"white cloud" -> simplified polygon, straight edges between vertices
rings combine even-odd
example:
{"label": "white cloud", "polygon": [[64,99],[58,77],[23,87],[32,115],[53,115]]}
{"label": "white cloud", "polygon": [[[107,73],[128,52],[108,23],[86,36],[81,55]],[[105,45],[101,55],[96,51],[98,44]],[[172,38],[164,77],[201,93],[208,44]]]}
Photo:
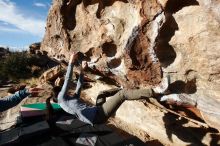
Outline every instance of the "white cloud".
{"label": "white cloud", "polygon": [[46,22],[44,20],[36,19],[26,16],[20,12],[16,6],[17,5],[9,0],[0,0],[0,20],[6,23],[12,24],[13,25],[17,27],[17,28],[26,32],[28,32],[36,36],[38,36],[42,37],[44,33],[45,29]]}
{"label": "white cloud", "polygon": [[34,6],[40,7],[47,8],[47,4],[37,2],[33,4],[35,5]]}
{"label": "white cloud", "polygon": [[6,32],[21,32],[23,31],[17,28],[14,28],[2,26],[0,26],[0,30]]}

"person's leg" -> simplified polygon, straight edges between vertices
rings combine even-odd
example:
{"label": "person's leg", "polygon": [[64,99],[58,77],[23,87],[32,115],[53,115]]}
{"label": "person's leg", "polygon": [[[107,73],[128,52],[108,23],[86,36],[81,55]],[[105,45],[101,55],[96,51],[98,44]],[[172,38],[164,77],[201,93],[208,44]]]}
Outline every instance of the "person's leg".
{"label": "person's leg", "polygon": [[[153,97],[156,95],[154,94],[162,93],[167,89],[167,85],[163,85],[163,90],[158,90],[158,93],[156,89],[154,92],[151,88],[143,89],[124,89],[120,91],[118,91],[118,93],[113,96],[108,100],[103,105],[98,107],[98,109],[97,114],[95,119],[95,123],[100,123],[106,121],[118,108],[125,100],[135,100]],[[167,82],[165,79],[164,83],[166,84]],[[103,96],[101,93],[100,96]]]}
{"label": "person's leg", "polygon": [[[150,89],[125,89],[121,90],[104,103],[99,110],[100,115],[102,116],[106,116],[103,118],[106,119],[110,117],[118,108],[125,100],[135,100],[143,98],[148,98],[153,97],[153,93],[152,89],[148,88]],[[101,117],[99,118],[103,119]]]}
{"label": "person's leg", "polygon": [[125,100],[122,90],[120,91],[110,98],[105,103],[100,106],[96,106],[98,107],[97,110],[96,117],[94,119],[93,123],[97,124],[104,123],[118,108],[123,102]]}
{"label": "person's leg", "polygon": [[96,99],[96,106],[98,106],[104,104],[106,102],[106,98],[114,95],[119,91],[122,89],[120,88],[113,88],[113,89],[101,91],[98,95]]}
{"label": "person's leg", "polygon": [[144,89],[125,89],[123,90],[123,94],[126,100],[136,100],[140,99],[149,98],[154,96],[154,93],[151,88],[146,88]]}

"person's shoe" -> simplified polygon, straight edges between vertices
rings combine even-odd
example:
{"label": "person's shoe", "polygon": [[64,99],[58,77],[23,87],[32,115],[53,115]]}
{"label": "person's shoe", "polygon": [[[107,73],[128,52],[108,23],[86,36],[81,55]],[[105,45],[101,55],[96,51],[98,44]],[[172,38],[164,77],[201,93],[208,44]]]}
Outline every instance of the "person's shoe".
{"label": "person's shoe", "polygon": [[163,102],[169,102],[170,104],[170,102],[174,103],[181,102],[181,100],[178,95],[179,94],[171,94],[169,95],[165,95],[161,97],[160,101]]}
{"label": "person's shoe", "polygon": [[164,77],[161,82],[160,84],[153,88],[153,90],[155,93],[162,94],[163,93],[168,89],[169,81],[168,77]]}
{"label": "person's shoe", "polygon": [[165,95],[160,98],[161,103],[162,102],[165,102],[169,104],[180,106],[189,107],[195,107],[196,105],[196,101],[189,96],[190,95],[184,94],[168,94],[170,95]]}

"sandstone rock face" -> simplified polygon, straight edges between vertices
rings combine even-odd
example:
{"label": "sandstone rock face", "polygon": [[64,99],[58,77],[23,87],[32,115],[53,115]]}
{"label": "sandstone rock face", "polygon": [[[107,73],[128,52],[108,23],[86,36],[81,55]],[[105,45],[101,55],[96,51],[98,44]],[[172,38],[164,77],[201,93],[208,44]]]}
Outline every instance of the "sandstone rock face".
{"label": "sandstone rock face", "polygon": [[[174,14],[173,17],[176,22],[178,29],[175,33],[170,42],[170,44],[173,48],[176,53],[176,57],[173,63],[168,66],[164,71],[170,73],[174,81],[181,80],[187,82],[191,81],[192,79],[196,80],[196,87],[195,96],[194,96],[197,100],[197,106],[203,116],[205,121],[213,127],[220,129],[220,125],[218,121],[220,120],[220,115],[218,114],[220,110],[220,59],[219,61],[220,54],[217,52],[220,52],[220,31],[219,33],[220,24],[209,13],[205,12],[203,8],[199,6],[189,6],[191,7],[186,7],[179,11]],[[189,89],[186,87],[186,90],[191,90]],[[190,85],[188,88],[191,88]]]}
{"label": "sandstone rock face", "polygon": [[203,6],[209,14],[210,11],[211,13],[218,22],[220,22],[220,11],[219,6],[220,8],[220,4],[219,0],[198,0],[202,7]]}
{"label": "sandstone rock face", "polygon": [[62,67],[60,66],[56,66],[52,68],[43,73],[40,78],[40,82],[43,83],[49,81],[53,81],[57,79],[62,73]]}
{"label": "sandstone rock face", "polygon": [[41,43],[37,42],[39,43],[34,43],[29,46],[29,50],[30,54],[37,54],[37,51],[40,50]]}
{"label": "sandstone rock face", "polygon": [[[207,129],[200,126],[202,125],[198,125],[185,119],[172,114],[152,104],[154,102],[134,101],[127,101],[122,104],[113,117],[116,119],[119,119],[124,122],[123,124],[119,123],[114,123],[119,128],[126,131],[131,134],[137,136],[142,140],[146,142],[149,137],[154,140],[159,140],[162,144],[167,145],[178,145],[183,146],[192,144],[197,145],[209,145],[213,143],[216,145],[220,144],[220,138],[218,134],[214,134]],[[99,81],[95,83],[94,82],[92,88],[83,91],[83,98],[88,98],[88,100],[92,99],[95,103],[97,95],[100,91],[107,90],[115,87],[111,86],[101,83]],[[112,122],[110,120],[110,125]]]}
{"label": "sandstone rock face", "polygon": [[[197,107],[200,111],[205,121],[209,126],[220,130],[220,117],[219,113],[220,109],[220,46],[219,42],[220,36],[219,30],[220,26],[219,19],[220,2],[216,0],[186,0],[182,1],[176,0],[111,0],[107,2],[103,0],[70,0],[66,1],[60,0],[54,0],[48,16],[46,32],[41,46],[41,50],[47,51],[49,55],[61,60],[68,60],[71,52],[79,50],[86,54],[89,66],[97,71],[100,76],[104,76],[116,81],[120,86],[132,88],[140,87],[141,88],[153,86],[159,83],[163,74],[169,74],[171,77],[171,83],[170,90],[175,93],[189,93],[197,102]],[[165,144],[172,145],[185,145],[196,141],[190,141],[190,137],[183,137],[174,132],[174,136],[170,139],[170,128],[175,132],[175,128],[167,126],[167,113],[158,111],[151,107],[138,102],[125,102],[119,109],[116,114],[117,117],[145,131],[151,136],[160,140]],[[85,94],[91,98],[95,98],[97,92],[112,86],[95,84],[94,87]],[[211,137],[202,135],[204,136],[204,144],[208,145]],[[129,112],[129,107],[135,107]],[[154,109],[156,113],[151,115]],[[180,120],[174,120],[178,123]],[[201,145],[201,143],[196,144]]]}
{"label": "sandstone rock face", "polygon": [[68,60],[69,56],[72,51],[80,50],[86,54],[88,58],[90,66],[94,67],[104,75],[116,80],[123,86],[136,87],[141,87],[159,83],[161,75],[160,66],[154,51],[155,41],[158,31],[163,23],[165,18],[160,4],[154,1],[137,1],[115,0],[107,2],[101,1],[70,1],[65,3],[64,1],[55,0],[49,14],[46,32],[41,49],[48,51],[49,54],[59,59],[63,59]]}

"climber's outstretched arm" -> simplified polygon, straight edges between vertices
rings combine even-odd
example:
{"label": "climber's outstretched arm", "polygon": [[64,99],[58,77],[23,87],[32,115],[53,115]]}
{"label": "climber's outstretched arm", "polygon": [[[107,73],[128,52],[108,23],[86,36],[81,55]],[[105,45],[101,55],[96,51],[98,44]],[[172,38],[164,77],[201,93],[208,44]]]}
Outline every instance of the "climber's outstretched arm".
{"label": "climber's outstretched arm", "polygon": [[70,58],[67,70],[65,77],[65,80],[61,90],[58,95],[58,100],[60,100],[60,101],[64,98],[66,97],[67,92],[69,88],[69,84],[72,78],[74,64],[75,64],[77,60],[77,56],[76,53],[73,53]]}

